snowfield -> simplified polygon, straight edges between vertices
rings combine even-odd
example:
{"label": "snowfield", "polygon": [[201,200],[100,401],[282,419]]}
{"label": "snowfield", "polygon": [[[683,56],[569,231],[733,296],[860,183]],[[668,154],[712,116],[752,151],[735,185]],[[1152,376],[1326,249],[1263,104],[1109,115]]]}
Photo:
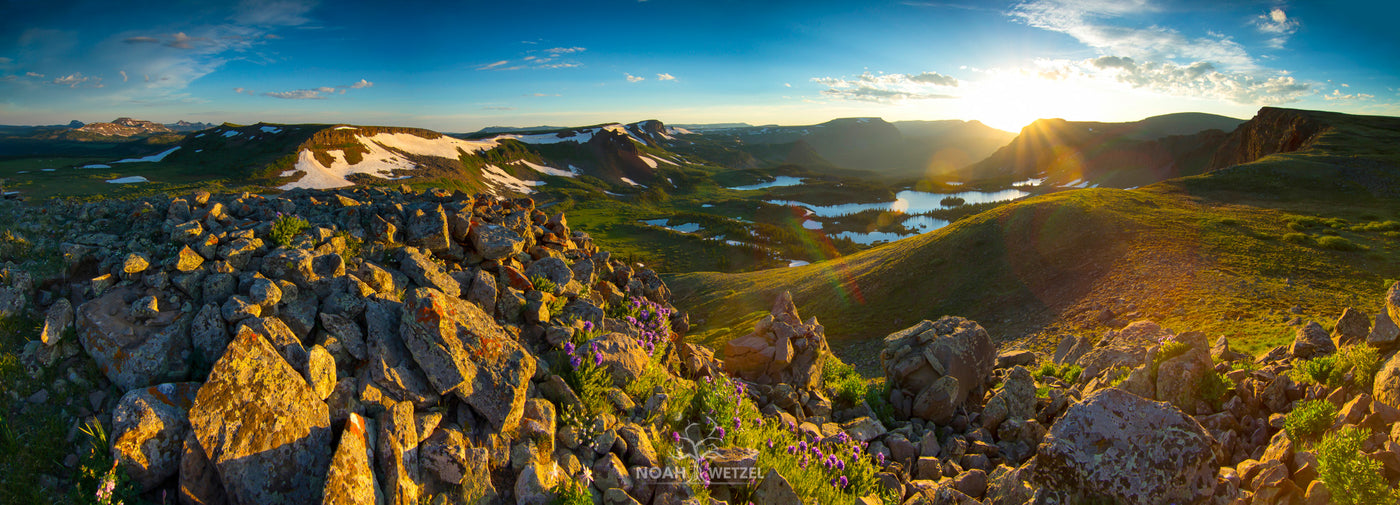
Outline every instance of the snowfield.
{"label": "snowfield", "polygon": [[[112,162],[113,163],[123,163],[146,162],[157,162],[161,161],[170,154],[180,149],[180,145],[170,149],[156,154],[141,158],[134,158],[121,160]],[[91,166],[89,167],[99,168],[95,166]]]}
{"label": "snowfield", "polygon": [[648,187],[638,183],[626,177],[621,177],[620,180],[625,183],[631,186],[645,188]]}
{"label": "snowfield", "polygon": [[493,141],[466,141],[444,136],[432,140],[406,133],[383,133],[371,136],[355,135],[356,140],[369,151],[359,163],[353,165],[346,161],[342,150],[331,150],[326,152],[334,159],[329,167],[318,162],[310,150],[304,149],[298,153],[298,160],[294,168],[283,173],[284,177],[291,176],[300,171],[306,174],[299,180],[280,187],[285,190],[297,188],[324,189],[343,187],[353,185],[345,176],[358,173],[389,179],[394,177],[393,170],[415,170],[417,166],[397,151],[414,155],[442,157],[457,160],[462,152],[472,153],[492,148],[498,145]]}
{"label": "snowfield", "polygon": [[227,131],[222,135],[225,137],[232,137],[236,136],[240,134],[241,133],[235,130],[229,130],[231,131]]}
{"label": "snowfield", "polygon": [[570,165],[571,171],[567,171],[554,168],[533,163],[522,159],[519,163],[521,163],[537,172],[547,175],[572,178],[578,175],[574,168]]}
{"label": "snowfield", "polygon": [[260,127],[261,132],[276,134],[281,132],[281,129],[279,127],[264,126]]}
{"label": "snowfield", "polygon": [[115,184],[122,184],[141,183],[150,182],[145,177],[141,176],[129,176],[120,178],[107,180],[104,182]]}

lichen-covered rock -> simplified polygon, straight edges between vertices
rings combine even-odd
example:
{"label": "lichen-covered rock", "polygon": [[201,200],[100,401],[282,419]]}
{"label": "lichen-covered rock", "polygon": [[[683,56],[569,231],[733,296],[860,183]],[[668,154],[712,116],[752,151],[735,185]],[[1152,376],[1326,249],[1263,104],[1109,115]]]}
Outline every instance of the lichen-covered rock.
{"label": "lichen-covered rock", "polygon": [[308,352],[308,382],[315,392],[318,398],[324,400],[330,396],[337,383],[337,375],[336,364],[330,353],[323,347],[315,344]]}
{"label": "lichen-covered rock", "polygon": [[1212,495],[1219,465],[1210,435],[1194,419],[1167,403],[1150,401],[1114,387],[1095,393],[1069,409],[1054,425],[1036,454],[1030,481],[1039,491],[1058,498],[1057,503],[1080,503],[1095,500],[1108,500],[1116,503],[1133,504],[1195,503]]}
{"label": "lichen-covered rock", "polygon": [[419,493],[419,442],[413,412],[413,405],[408,402],[398,402],[388,409],[379,419],[379,429],[377,459],[384,483],[385,504],[390,505],[417,505]]}
{"label": "lichen-covered rock", "polygon": [[510,432],[519,423],[528,385],[535,371],[535,360],[488,315],[475,305],[432,288],[419,288],[406,295],[400,329],[405,344],[439,394],[454,393],[490,422],[496,430]]}
{"label": "lichen-covered rock", "polygon": [[114,458],[143,491],[150,491],[179,471],[184,441],[189,430],[188,411],[199,387],[199,383],[167,383],[143,389],[135,389],[128,392],[119,401],[112,418],[112,450]]}
{"label": "lichen-covered rock", "polygon": [[331,461],[327,475],[322,504],[327,505],[372,505],[383,503],[383,496],[380,491],[369,460],[370,450],[365,419],[357,414],[351,413],[345,424],[338,446]]}
{"label": "lichen-covered rock", "polygon": [[1392,321],[1400,325],[1400,280],[1390,286],[1385,296],[1384,302],[1386,311]]}
{"label": "lichen-covered rock", "polygon": [[490,260],[504,258],[523,251],[525,246],[525,240],[517,233],[503,226],[495,224],[482,224],[472,226],[469,232],[469,236],[475,248],[476,252],[486,259]]}
{"label": "lichen-covered rock", "polygon": [[606,333],[588,341],[583,347],[592,349],[596,343],[597,352],[602,356],[601,365],[607,369],[614,385],[618,387],[622,387],[633,382],[642,376],[645,371],[650,359],[643,347],[635,339],[620,333]]}
{"label": "lichen-covered rock", "polygon": [[953,411],[968,398],[970,393],[981,390],[985,378],[995,366],[996,349],[985,330],[975,322],[958,317],[946,316],[936,321],[925,321],[885,337],[881,360],[884,373],[897,414],[903,417],[912,416],[947,424]]}
{"label": "lichen-covered rock", "polygon": [[191,505],[224,505],[229,502],[216,469],[200,446],[193,429],[187,431],[187,435],[183,444],[183,455],[180,460],[179,475],[179,489],[180,503]]}
{"label": "lichen-covered rock", "polygon": [[191,341],[195,356],[204,363],[213,363],[221,357],[230,340],[226,324],[217,305],[207,304],[201,308],[192,321],[190,332]]}
{"label": "lichen-covered rock", "polygon": [[130,304],[143,296],[143,292],[131,286],[112,289],[101,297],[81,305],[77,312],[78,337],[83,347],[109,379],[124,391],[167,382],[178,382],[188,377],[190,357],[189,322],[191,318],[176,307],[162,306],[156,317],[142,322],[134,321],[128,309]]}
{"label": "lichen-covered rock", "polygon": [[240,322],[235,332],[239,337],[249,332],[263,337],[276,349],[281,357],[309,383],[310,379],[309,354],[296,334],[278,317],[268,317],[264,318],[249,318]]}
{"label": "lichen-covered rock", "polygon": [[446,272],[441,265],[435,262],[427,255],[413,248],[403,248],[400,258],[400,265],[403,271],[411,279],[420,286],[435,288],[444,292],[453,297],[459,296],[461,292],[460,284]]}
{"label": "lichen-covered rock", "polygon": [[400,333],[402,310],[402,302],[379,298],[367,301],[365,315],[369,367],[373,380],[397,401],[412,401],[417,407],[426,407],[436,403],[439,397],[434,387],[427,379],[407,349]]}
{"label": "lichen-covered rock", "polygon": [[553,491],[565,477],[553,461],[536,461],[530,462],[519,474],[514,487],[514,491],[517,505],[546,505],[554,499]]}
{"label": "lichen-covered rock", "polygon": [[287,363],[267,339],[252,332],[243,332],[236,337],[213,368],[207,381],[199,390],[189,416],[192,429],[209,460],[217,470],[223,487],[233,504],[306,504],[320,501],[331,454],[331,434],[328,408],[315,394],[302,376]]}
{"label": "lichen-covered rock", "polygon": [[1201,401],[1201,385],[1210,374],[1214,374],[1214,364],[1207,350],[1200,347],[1193,346],[1183,354],[1164,361],[1159,364],[1156,376],[1155,396],[1157,400],[1170,402],[1179,409],[1190,412],[1195,412],[1197,402]]}
{"label": "lichen-covered rock", "polygon": [[1367,338],[1367,344],[1377,348],[1386,349],[1394,347],[1400,339],[1400,327],[1390,318],[1389,313],[1385,311],[1381,311],[1377,315],[1372,329]]}

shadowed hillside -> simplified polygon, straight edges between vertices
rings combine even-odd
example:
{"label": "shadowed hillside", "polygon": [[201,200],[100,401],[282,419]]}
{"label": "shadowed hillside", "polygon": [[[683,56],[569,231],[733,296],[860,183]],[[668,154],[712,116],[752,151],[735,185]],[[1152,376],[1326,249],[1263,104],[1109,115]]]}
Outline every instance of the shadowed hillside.
{"label": "shadowed hillside", "polygon": [[761,315],[744,309],[783,290],[791,290],[800,309],[822,315],[834,347],[869,367],[876,354],[862,351],[890,332],[922,319],[957,313],[981,321],[997,339],[1033,338],[1038,345],[1054,345],[1060,332],[1096,332],[1141,318],[1228,335],[1243,348],[1257,350],[1284,342],[1294,329],[1285,322],[1339,313],[1347,304],[1371,310],[1387,279],[1400,278],[1400,205],[1394,197],[1400,181],[1391,147],[1400,137],[1400,119],[1313,113],[1329,126],[1307,149],[1136,190],[1092,189],[1065,191],[1027,199],[957,222],[946,228],[840,259],[804,267],[728,275],[701,273],[677,276],[672,283],[682,305],[690,308],[706,342],[717,343],[741,334]]}

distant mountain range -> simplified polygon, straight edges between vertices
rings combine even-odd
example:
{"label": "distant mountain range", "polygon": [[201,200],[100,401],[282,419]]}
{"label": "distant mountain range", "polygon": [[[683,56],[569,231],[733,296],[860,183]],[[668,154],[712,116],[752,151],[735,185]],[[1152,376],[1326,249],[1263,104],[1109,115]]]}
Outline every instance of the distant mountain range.
{"label": "distant mountain range", "polygon": [[1171,178],[1205,172],[1229,133],[1245,120],[1203,113],[1180,113],[1152,117],[1133,122],[1115,123],[1066,121],[1062,119],[1040,119],[1025,127],[1013,141],[986,158],[955,171],[956,177],[963,180],[1010,180],[1043,179],[1052,184],[1080,187],[1135,187]]}

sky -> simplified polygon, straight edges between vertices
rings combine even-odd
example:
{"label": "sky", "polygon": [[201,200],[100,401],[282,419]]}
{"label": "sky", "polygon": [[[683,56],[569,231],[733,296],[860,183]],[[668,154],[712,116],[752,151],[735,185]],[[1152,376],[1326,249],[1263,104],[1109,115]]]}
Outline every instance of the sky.
{"label": "sky", "polygon": [[671,124],[746,122],[752,124],[813,124],[840,117],[882,117],[888,120],[974,119],[1012,132],[1041,117],[1126,122],[1160,114],[1195,110],[1248,119],[1263,105],[1400,116],[1400,39],[1392,30],[1400,5],[1394,2],[1279,1],[1031,0],[1009,2],[636,0],[472,2],[377,2],[294,0],[124,1],[0,0],[0,124],[57,124],[106,121],[122,116],[158,121],[329,123],[411,126],[466,133],[488,126],[574,126],[655,119]]}

